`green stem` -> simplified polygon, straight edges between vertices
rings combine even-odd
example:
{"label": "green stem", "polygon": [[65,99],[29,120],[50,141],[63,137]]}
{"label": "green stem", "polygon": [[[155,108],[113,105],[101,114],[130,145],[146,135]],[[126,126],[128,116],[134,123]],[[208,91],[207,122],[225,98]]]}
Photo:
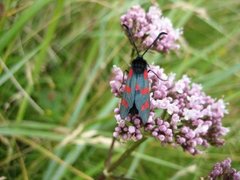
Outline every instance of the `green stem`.
{"label": "green stem", "polygon": [[112,152],[113,150],[116,139],[116,138],[113,137],[111,145],[109,149],[108,156],[105,162],[105,168],[108,169],[111,163]]}
{"label": "green stem", "polygon": [[123,161],[130,156],[133,151],[142,143],[148,138],[144,138],[140,140],[131,145],[131,147],[126,150],[118,159],[117,161],[116,161],[106,169],[99,175],[97,179],[100,180],[105,180],[107,178],[108,174],[109,174],[113,171],[121,164],[122,164]]}
{"label": "green stem", "polygon": [[[16,120],[16,122],[19,122],[17,123],[21,122],[24,117],[26,109],[27,109],[28,103],[28,99],[25,97],[24,97],[22,102],[17,113]],[[26,88],[26,93],[30,95],[32,93],[33,89],[33,84],[29,82]]]}
{"label": "green stem", "polygon": [[141,139],[141,140],[136,142],[128,149],[124,152],[116,162],[111,165],[107,171],[109,173],[115,170],[125,159],[129,157],[132,152],[142,143],[147,139],[145,138]]}
{"label": "green stem", "polygon": [[166,119],[165,118],[167,114],[167,110],[164,110],[161,116],[162,119]]}

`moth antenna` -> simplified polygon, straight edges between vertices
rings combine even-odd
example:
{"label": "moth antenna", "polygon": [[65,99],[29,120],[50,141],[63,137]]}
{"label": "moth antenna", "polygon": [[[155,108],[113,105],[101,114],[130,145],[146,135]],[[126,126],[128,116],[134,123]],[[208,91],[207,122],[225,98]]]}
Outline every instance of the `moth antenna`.
{"label": "moth antenna", "polygon": [[138,56],[140,56],[139,50],[138,50],[136,45],[133,39],[133,36],[131,30],[129,29],[127,25],[123,24],[122,26],[125,28],[128,35],[128,38],[130,42],[133,46],[136,51]]}
{"label": "moth antenna", "polygon": [[162,39],[161,36],[163,35],[167,35],[167,33],[163,32],[159,33],[159,35],[157,37],[153,42],[145,51],[141,56],[142,58],[148,50],[154,45],[156,41],[160,38],[160,41]]}

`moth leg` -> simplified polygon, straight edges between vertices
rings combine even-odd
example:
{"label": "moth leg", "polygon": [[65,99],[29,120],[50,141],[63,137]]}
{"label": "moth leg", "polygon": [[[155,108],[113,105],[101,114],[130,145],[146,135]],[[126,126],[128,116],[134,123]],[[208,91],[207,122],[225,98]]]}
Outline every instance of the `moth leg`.
{"label": "moth leg", "polygon": [[120,91],[123,85],[124,83],[125,85],[124,78],[125,80],[125,75],[129,73],[129,71],[127,70],[125,70],[123,76],[122,83],[119,89],[119,91]]}
{"label": "moth leg", "polygon": [[149,69],[148,72],[149,74],[150,70],[154,75],[155,73],[155,76],[159,79],[163,81],[167,81],[168,80],[164,80],[159,77],[153,70]]}

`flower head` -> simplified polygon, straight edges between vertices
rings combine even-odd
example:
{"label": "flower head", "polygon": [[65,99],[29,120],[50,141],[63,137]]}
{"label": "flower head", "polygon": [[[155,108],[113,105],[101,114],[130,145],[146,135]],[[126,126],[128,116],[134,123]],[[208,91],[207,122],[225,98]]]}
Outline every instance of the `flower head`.
{"label": "flower head", "polygon": [[152,44],[159,34],[159,33],[163,32],[168,33],[162,39],[157,41],[150,49],[155,50],[159,52],[167,52],[170,50],[175,50],[179,48],[179,46],[176,41],[179,39],[181,34],[182,34],[182,30],[180,29],[174,29],[172,23],[170,19],[166,17],[162,17],[162,13],[158,6],[151,6],[147,12],[142,8],[138,5],[137,6],[133,6],[127,13],[121,16],[121,23],[122,25],[126,25],[131,31],[133,35],[134,41],[135,43],[136,41],[137,46],[140,50],[144,50]]}
{"label": "flower head", "polygon": [[[185,75],[177,81],[173,73],[169,75],[165,74],[163,69],[158,66],[154,66],[152,65],[148,74],[148,78],[150,87],[150,115],[147,123],[143,124],[140,117],[137,115],[132,116],[130,115],[125,119],[121,119],[119,107],[115,109],[115,117],[117,121],[117,127],[115,128],[114,137],[124,140],[139,140],[146,134],[153,137],[162,143],[174,144],[178,144],[185,150],[192,154],[196,154],[200,153],[199,147],[207,147],[210,145],[220,146],[225,142],[222,138],[228,131],[228,129],[222,126],[222,119],[227,112],[225,108],[225,104],[222,99],[218,100],[206,95],[202,90],[202,86],[191,82],[190,78]],[[115,66],[113,68],[113,77],[110,83],[113,94],[120,99],[125,85],[126,77],[123,80],[123,73],[119,67]]]}
{"label": "flower head", "polygon": [[212,180],[219,178],[220,179],[225,179],[240,180],[240,171],[238,171],[235,169],[231,167],[231,159],[229,158],[225,159],[224,161],[216,163],[213,168],[211,172],[209,174],[207,178],[207,179]]}

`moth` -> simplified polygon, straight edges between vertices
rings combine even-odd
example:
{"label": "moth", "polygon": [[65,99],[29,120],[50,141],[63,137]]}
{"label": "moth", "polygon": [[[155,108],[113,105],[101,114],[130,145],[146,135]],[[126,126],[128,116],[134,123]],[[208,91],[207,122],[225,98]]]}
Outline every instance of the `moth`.
{"label": "moth", "polygon": [[[143,57],[147,51],[151,48],[158,39],[162,40],[161,39],[162,36],[168,34],[164,32],[160,33],[150,46],[146,49],[142,55],[140,55],[140,53],[137,48],[136,44],[134,43],[133,36],[129,28],[125,25],[122,25],[125,29],[130,41],[137,53],[137,57],[136,58],[132,60],[130,69],[129,70],[126,83],[125,86],[122,96],[120,107],[120,115],[122,119],[125,119],[129,114],[134,115],[138,114],[140,117],[144,125],[148,120],[150,112],[150,94],[149,89],[148,72],[152,70],[147,70],[148,64],[147,62]],[[152,72],[157,76],[153,71]]]}

